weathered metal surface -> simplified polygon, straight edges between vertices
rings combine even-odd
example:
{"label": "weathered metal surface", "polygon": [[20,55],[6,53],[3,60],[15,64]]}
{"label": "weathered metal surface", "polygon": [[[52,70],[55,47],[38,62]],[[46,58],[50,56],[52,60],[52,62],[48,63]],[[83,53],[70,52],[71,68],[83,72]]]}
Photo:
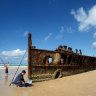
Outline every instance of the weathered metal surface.
{"label": "weathered metal surface", "polygon": [[[32,45],[31,34],[28,34],[28,77],[33,79],[39,81],[38,77],[39,78],[42,80],[41,78],[44,78],[42,79],[44,80],[48,80],[50,78],[57,78],[61,77],[62,74],[63,76],[70,73],[77,73],[79,72],[92,70],[96,68],[96,57],[86,56],[87,55],[82,55],[82,51],[80,50],[79,49],[79,53],[77,49],[76,48],[76,52],[73,52],[72,48],[70,47],[67,48],[67,46],[61,46],[61,45],[56,49],[54,51],[48,50],[38,49],[33,46]],[[44,79],[45,77],[48,79]]]}
{"label": "weathered metal surface", "polygon": [[30,70],[32,66],[31,65],[32,60],[31,57],[31,44],[32,46],[31,34],[29,32],[28,37],[28,77],[29,79],[32,73],[32,70]]}

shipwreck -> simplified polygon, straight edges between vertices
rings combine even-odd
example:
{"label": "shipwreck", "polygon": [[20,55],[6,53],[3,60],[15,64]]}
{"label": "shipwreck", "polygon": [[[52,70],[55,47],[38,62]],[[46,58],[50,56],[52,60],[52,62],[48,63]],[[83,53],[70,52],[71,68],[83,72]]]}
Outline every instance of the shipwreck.
{"label": "shipwreck", "polygon": [[31,80],[32,78],[34,82],[37,81],[50,80],[48,79],[62,78],[60,77],[67,76],[73,74],[84,72],[96,69],[96,57],[83,55],[81,50],[78,51],[77,48],[75,52],[73,51],[71,47],[64,46],[60,45],[59,47],[52,51],[52,50],[37,49],[35,46],[32,45],[32,38],[30,32],[28,35],[28,76]]}

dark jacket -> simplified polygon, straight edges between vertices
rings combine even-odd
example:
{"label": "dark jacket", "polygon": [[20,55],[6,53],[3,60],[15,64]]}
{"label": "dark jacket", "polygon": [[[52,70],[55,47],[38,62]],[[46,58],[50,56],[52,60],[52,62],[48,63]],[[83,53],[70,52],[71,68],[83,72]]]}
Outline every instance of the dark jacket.
{"label": "dark jacket", "polygon": [[13,84],[20,85],[23,83],[21,82],[25,82],[24,78],[22,74],[21,72],[20,75],[19,73],[13,82]]}

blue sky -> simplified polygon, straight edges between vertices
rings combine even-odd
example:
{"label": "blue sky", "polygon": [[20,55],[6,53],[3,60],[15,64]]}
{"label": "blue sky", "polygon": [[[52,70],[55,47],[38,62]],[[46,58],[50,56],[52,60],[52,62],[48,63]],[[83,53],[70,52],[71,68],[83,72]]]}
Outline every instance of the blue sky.
{"label": "blue sky", "polygon": [[[2,57],[5,62],[18,63],[19,63],[27,47],[27,33],[30,32],[32,33],[33,43],[37,48],[43,49],[54,50],[59,45],[68,45],[68,46],[73,48],[73,50],[78,49],[82,49],[83,54],[94,56],[96,56],[96,0],[0,0],[0,53],[1,59]],[[27,54],[23,62],[27,62]]]}

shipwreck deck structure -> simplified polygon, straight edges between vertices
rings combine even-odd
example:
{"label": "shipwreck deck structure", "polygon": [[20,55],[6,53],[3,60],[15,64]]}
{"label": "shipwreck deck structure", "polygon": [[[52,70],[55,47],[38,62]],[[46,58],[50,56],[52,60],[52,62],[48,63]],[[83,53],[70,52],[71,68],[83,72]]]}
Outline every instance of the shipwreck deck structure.
{"label": "shipwreck deck structure", "polygon": [[54,51],[48,50],[38,49],[34,46],[32,44],[31,35],[29,32],[28,37],[28,77],[33,79],[33,81],[39,81],[52,79],[56,78],[60,78],[60,77],[72,74],[77,73],[88,71],[96,69],[96,57],[89,56],[83,55],[82,56],[82,52],[83,51],[79,50],[79,53],[77,49],[76,48],[76,52],[73,52],[72,48],[70,47],[64,46],[60,46],[56,49]]}

